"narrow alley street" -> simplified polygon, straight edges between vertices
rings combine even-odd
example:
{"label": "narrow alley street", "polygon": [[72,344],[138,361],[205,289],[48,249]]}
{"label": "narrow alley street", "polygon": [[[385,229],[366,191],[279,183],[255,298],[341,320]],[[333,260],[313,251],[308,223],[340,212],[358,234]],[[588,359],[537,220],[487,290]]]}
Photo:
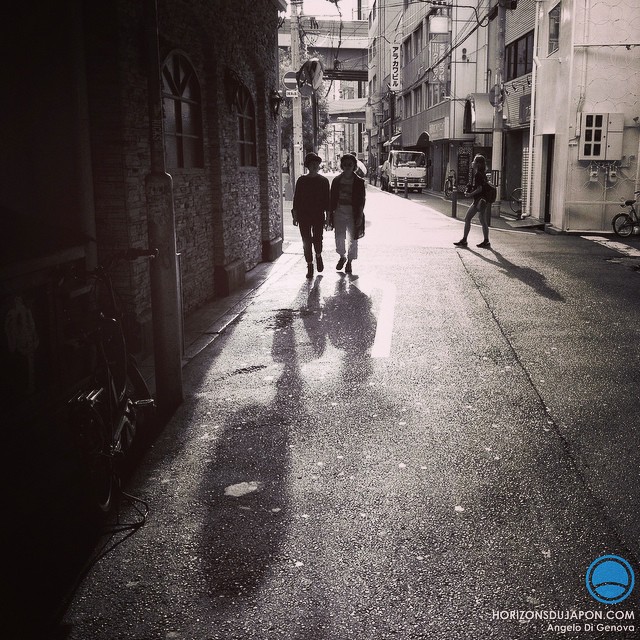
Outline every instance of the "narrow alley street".
{"label": "narrow alley street", "polygon": [[[586,238],[492,228],[492,249],[475,249],[482,235],[474,225],[467,250],[455,248],[463,225],[424,205],[367,187],[367,229],[352,276],[336,271],[333,238],[325,233],[325,271],[308,280],[297,229],[287,224],[285,256],[288,268],[267,281],[239,319],[185,367],[186,399],[142,463],[127,490],[149,502],[148,523],[94,565],[76,592],[59,629],[68,640],[159,639],[439,639],[636,638],[637,593],[616,608],[594,601],[585,586],[585,572],[598,556],[616,553],[638,567],[639,506],[637,409],[639,260]],[[549,618],[517,620],[509,612],[613,611],[628,618],[604,619],[573,634],[554,627],[576,622]],[[136,516],[125,506],[122,520]]]}

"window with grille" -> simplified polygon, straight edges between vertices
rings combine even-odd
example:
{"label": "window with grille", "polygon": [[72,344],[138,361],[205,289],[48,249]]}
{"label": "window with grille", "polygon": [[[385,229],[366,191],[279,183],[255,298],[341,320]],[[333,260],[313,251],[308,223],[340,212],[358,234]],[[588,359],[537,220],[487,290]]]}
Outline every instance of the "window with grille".
{"label": "window with grille", "polygon": [[252,97],[249,91],[245,86],[241,86],[238,91],[237,96],[236,103],[238,122],[238,134],[240,166],[257,166],[256,139],[256,124],[255,109]]}
{"label": "window with grille", "polygon": [[199,82],[192,66],[184,55],[174,51],[166,60],[162,69],[162,88],[165,160],[168,168],[200,168],[204,166],[201,95]]}
{"label": "window with grille", "polygon": [[588,158],[594,158],[599,159],[604,157],[603,147],[604,137],[606,133],[604,126],[606,122],[604,114],[585,114],[584,119],[582,156]]}
{"label": "window with grille", "polygon": [[581,113],[581,138],[578,160],[620,160],[622,156],[622,146],[624,126],[624,113]]}

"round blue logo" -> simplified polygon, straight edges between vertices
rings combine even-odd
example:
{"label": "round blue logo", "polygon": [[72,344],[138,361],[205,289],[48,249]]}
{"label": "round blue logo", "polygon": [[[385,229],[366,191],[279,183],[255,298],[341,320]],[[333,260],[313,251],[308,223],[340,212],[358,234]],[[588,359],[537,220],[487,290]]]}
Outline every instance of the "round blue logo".
{"label": "round blue logo", "polygon": [[632,592],[635,582],[634,572],[630,564],[624,559],[616,555],[605,555],[596,559],[589,567],[586,574],[586,586],[591,596],[597,601],[604,604],[616,604],[625,600]]}

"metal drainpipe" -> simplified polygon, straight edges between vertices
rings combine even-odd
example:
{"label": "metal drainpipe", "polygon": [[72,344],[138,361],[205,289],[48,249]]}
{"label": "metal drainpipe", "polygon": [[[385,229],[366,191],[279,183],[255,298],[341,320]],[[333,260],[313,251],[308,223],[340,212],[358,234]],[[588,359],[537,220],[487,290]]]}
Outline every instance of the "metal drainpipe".
{"label": "metal drainpipe", "polygon": [[536,91],[537,76],[537,72],[540,65],[540,61],[538,56],[539,36],[539,11],[541,4],[545,0],[536,0],[535,6],[534,39],[533,52],[534,50],[532,76],[531,105],[531,113],[529,137],[529,165],[528,180],[523,191],[526,195],[523,199],[526,204],[526,208],[523,207],[522,214],[523,218],[532,215],[532,195],[533,175],[535,170],[534,163],[537,159],[534,150],[535,143],[536,105],[537,89]]}
{"label": "metal drainpipe", "polygon": [[172,178],[165,170],[158,34],[157,0],[147,0],[145,22],[149,66],[148,71],[148,105],[149,109],[151,170],[146,179],[149,247],[158,249],[158,256],[150,265],[156,393],[159,410],[164,417],[171,415],[183,400],[181,314],[178,287],[178,259],[176,247],[175,216],[173,202]]}

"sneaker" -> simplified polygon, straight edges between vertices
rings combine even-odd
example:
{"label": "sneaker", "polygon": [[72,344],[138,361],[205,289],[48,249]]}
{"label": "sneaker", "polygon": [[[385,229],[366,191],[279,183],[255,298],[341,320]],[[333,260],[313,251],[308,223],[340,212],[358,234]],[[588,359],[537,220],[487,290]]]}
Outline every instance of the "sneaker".
{"label": "sneaker", "polygon": [[338,262],[336,266],[336,270],[341,270],[344,265],[346,261],[346,259],[345,257],[341,257]]}
{"label": "sneaker", "polygon": [[312,263],[308,263],[307,266],[307,272],[306,277],[309,278],[313,278],[314,272],[314,268]]}
{"label": "sneaker", "polygon": [[461,246],[466,247],[468,243],[467,242],[465,239],[452,243],[456,246]]}
{"label": "sneaker", "polygon": [[484,240],[484,241],[478,244],[477,243],[477,247],[482,248],[488,248],[491,246],[489,241],[488,240]]}
{"label": "sneaker", "polygon": [[322,272],[324,268],[323,260],[321,256],[322,255],[317,255],[316,258],[317,270],[318,272]]}
{"label": "sneaker", "polygon": [[350,274],[352,273],[352,264],[351,260],[348,260],[346,263],[345,269],[345,273]]}

